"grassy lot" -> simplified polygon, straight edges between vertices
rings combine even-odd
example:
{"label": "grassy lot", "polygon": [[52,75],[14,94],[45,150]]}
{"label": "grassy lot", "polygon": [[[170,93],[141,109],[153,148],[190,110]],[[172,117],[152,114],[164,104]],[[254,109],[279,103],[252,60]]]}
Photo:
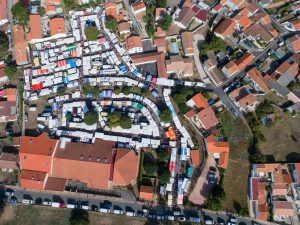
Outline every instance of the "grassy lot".
{"label": "grassy lot", "polygon": [[224,179],[224,188],[226,195],[226,197],[222,204],[223,208],[228,211],[233,211],[237,212],[243,209],[243,210],[247,209],[247,199],[248,177],[249,168],[248,153],[248,149],[251,138],[246,126],[241,119],[233,119],[228,111],[226,111],[220,115],[220,120],[222,124],[222,131],[223,135],[227,138],[230,144],[230,151],[228,167],[225,172]]}
{"label": "grassy lot", "polygon": [[[6,207],[4,212],[0,218],[0,224],[5,225],[31,225],[35,224],[52,225],[69,225],[70,209],[61,209],[49,207],[35,206],[13,205],[10,207]],[[107,214],[102,214],[93,212],[89,212],[90,225],[120,225],[118,224],[127,225],[142,225],[163,224],[176,225],[180,223],[174,222],[156,221],[138,218]],[[186,224],[191,224],[190,222]]]}
{"label": "grassy lot", "polygon": [[299,151],[300,147],[300,116],[293,117],[288,113],[280,112],[280,119],[271,126],[266,126],[262,127],[261,131],[265,138],[265,142],[260,142],[259,147],[261,150],[263,155],[266,155],[268,162],[280,161],[295,162],[300,162],[300,155]]}

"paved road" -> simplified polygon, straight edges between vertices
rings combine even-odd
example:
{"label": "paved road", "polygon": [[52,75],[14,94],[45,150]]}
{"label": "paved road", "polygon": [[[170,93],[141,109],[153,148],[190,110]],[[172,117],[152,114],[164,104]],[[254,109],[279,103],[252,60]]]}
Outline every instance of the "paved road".
{"label": "paved road", "polygon": [[133,13],[131,8],[129,4],[129,0],[123,0],[124,3],[130,17],[132,22],[133,26],[137,28],[140,34],[142,39],[144,39],[148,38],[148,35],[146,31],[144,30],[146,29],[142,29],[140,24],[138,22],[134,14]]}
{"label": "paved road", "polygon": [[[220,222],[225,221],[226,223],[232,215],[224,212],[216,212],[204,210],[186,209],[185,210],[178,208],[168,208],[164,206],[160,205],[155,205],[143,204],[134,200],[128,198],[124,199],[122,194],[121,198],[106,197],[104,196],[98,196],[68,192],[60,192],[56,193],[44,191],[34,191],[24,190],[18,187],[10,186],[9,185],[9,189],[14,189],[14,195],[17,199],[20,204],[23,198],[31,199],[35,202],[39,200],[43,201],[45,200],[49,201],[62,202],[65,204],[73,204],[75,203],[88,205],[90,210],[96,206],[98,207],[98,209],[102,206],[104,202],[110,202],[112,205],[112,209],[123,209],[123,211],[133,211],[137,213],[142,213],[142,208],[148,208],[150,213],[146,213],[145,216],[149,215],[173,215],[174,210],[178,211],[187,218],[192,217],[199,217],[203,221],[207,219],[211,219],[216,222]],[[238,225],[252,225],[252,219],[245,217],[237,217]],[[4,197],[4,188],[3,185],[0,189],[0,197]]]}
{"label": "paved road", "polygon": [[200,61],[199,55],[198,42],[204,40],[204,38],[203,36],[199,34],[195,34],[193,44],[195,52],[194,55],[194,60],[199,74],[204,83],[208,84],[212,83],[211,82],[209,78],[205,72],[203,68],[203,66],[201,62]]}

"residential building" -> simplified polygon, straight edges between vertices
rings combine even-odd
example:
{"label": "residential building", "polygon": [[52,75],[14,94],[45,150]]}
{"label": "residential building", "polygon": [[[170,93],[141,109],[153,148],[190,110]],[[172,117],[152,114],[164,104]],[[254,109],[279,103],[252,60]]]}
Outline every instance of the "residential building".
{"label": "residential building", "polygon": [[246,67],[254,58],[254,57],[251,53],[247,52],[245,54],[238,59],[233,60],[228,62],[222,69],[223,73],[228,77],[229,77],[242,70],[246,68]]}
{"label": "residential building", "polygon": [[50,35],[53,36],[60,34],[65,34],[65,30],[64,19],[59,17],[54,17],[56,18],[51,18],[50,21]]}
{"label": "residential building", "polygon": [[158,52],[166,52],[165,37],[163,36],[161,37],[154,37],[153,39],[153,43],[155,47],[156,45],[157,51]]}
{"label": "residential building", "polygon": [[2,0],[4,1],[0,1],[0,6],[2,10],[0,12],[0,27],[1,27],[9,22],[7,18],[7,6],[6,2],[7,4],[6,0]]}
{"label": "residential building", "polygon": [[19,159],[18,155],[14,153],[4,152],[2,151],[0,154],[0,167],[3,173],[4,172],[12,172],[19,169],[18,165],[19,161]]}
{"label": "residential building", "polygon": [[192,166],[196,167],[200,165],[200,150],[196,149],[192,150],[190,150],[190,156],[192,164]]}
{"label": "residential building", "polygon": [[293,30],[298,31],[300,30],[300,16],[298,16],[297,19],[296,19],[292,21],[290,21],[290,24]]}
{"label": "residential building", "polygon": [[35,137],[21,136],[20,157],[21,174],[20,179],[21,187],[26,189],[43,190],[49,190],[64,191],[65,187],[70,186],[83,190],[91,188],[107,190],[117,186],[126,186],[135,182],[138,171],[138,156],[132,149],[115,148],[115,142],[96,139],[95,143],[91,144],[72,142],[68,142],[51,139],[44,132],[41,136]]}
{"label": "residential building", "polygon": [[178,55],[173,55],[175,56],[170,56],[170,60],[166,60],[166,69],[168,74],[177,74],[178,78],[182,77],[186,77],[194,75],[193,74],[193,67],[191,59],[187,58],[182,58],[182,57]]}
{"label": "residential building", "polygon": [[291,202],[283,201],[273,201],[273,215],[274,221],[279,222],[283,222],[287,219],[286,218],[294,216],[294,210],[293,206]]}
{"label": "residential building", "polygon": [[173,21],[177,26],[183,29],[186,29],[189,25],[193,19],[195,15],[195,14],[192,9],[187,7],[183,7],[179,13],[177,18]]}
{"label": "residential building", "polygon": [[257,43],[262,47],[272,41],[277,35],[273,35],[273,33],[271,32],[264,26],[259,23],[253,23],[252,25],[247,28],[244,32],[245,37],[252,41],[253,41]]}
{"label": "residential building", "polygon": [[120,34],[120,35],[124,35],[125,37],[129,35],[130,35],[130,23],[126,21],[122,22],[121,21],[118,25],[118,30]]}
{"label": "residential building", "polygon": [[152,63],[156,63],[157,69],[158,77],[163,78],[167,78],[168,76],[166,69],[165,60],[165,56],[164,52],[155,52],[151,53],[139,54],[131,56],[132,60],[135,65],[140,65]]}
{"label": "residential building", "polygon": [[207,107],[196,114],[197,115],[193,117],[192,121],[196,124],[199,129],[203,129],[208,130],[214,127],[219,124],[219,121],[215,114],[215,113],[211,107],[212,106],[209,106]]}
{"label": "residential building", "polygon": [[164,8],[160,8],[158,6],[155,10],[155,21],[157,22],[162,20],[166,14],[166,9]]}
{"label": "residential building", "polygon": [[286,41],[287,48],[291,51],[295,53],[300,53],[300,35],[295,35],[295,36],[288,38]]}
{"label": "residential building", "polygon": [[13,25],[12,29],[14,30],[12,31],[13,35],[14,47],[15,58],[17,65],[24,65],[29,63],[29,51],[26,38],[25,37],[25,33],[23,27],[19,25]]}
{"label": "residential building", "polygon": [[181,38],[183,51],[185,55],[186,56],[190,56],[194,55],[193,37],[193,33],[191,32],[185,31],[187,32],[182,32],[181,34]]}
{"label": "residential building", "polygon": [[200,93],[199,93],[195,95],[191,98],[191,99],[187,101],[187,105],[192,108],[193,107],[195,107],[200,110],[205,108],[209,106],[209,105],[205,97]]}
{"label": "residential building", "polygon": [[254,111],[257,106],[258,106],[259,102],[255,95],[249,92],[249,91],[246,87],[242,86],[242,87],[236,89],[229,94],[229,95],[240,109],[245,112],[250,112]]}
{"label": "residential building", "polygon": [[139,196],[139,200],[142,201],[153,202],[154,200],[154,191],[152,186],[148,186],[142,185],[140,187]]}
{"label": "residential building", "polygon": [[106,18],[112,17],[113,18],[117,20],[117,22],[124,20],[124,16],[122,3],[116,4],[118,3],[112,2],[109,2],[105,3],[105,12]]}
{"label": "residential building", "polygon": [[197,22],[201,24],[206,22],[208,17],[208,13],[207,10],[202,9],[196,5],[194,5],[193,4],[192,9],[195,14],[194,18]]}
{"label": "residential building", "polygon": [[45,7],[46,15],[49,15],[47,16],[52,17],[56,15],[61,14],[62,16],[63,12],[62,6],[61,1],[61,0],[45,0]]}
{"label": "residential building", "polygon": [[225,6],[225,5],[231,9],[233,11],[237,11],[237,10],[242,8],[247,5],[248,1],[247,3],[247,0],[221,0],[221,4]]}
{"label": "residential building", "polygon": [[137,0],[131,4],[131,7],[132,11],[136,18],[138,22],[142,21],[144,15],[146,15],[146,6],[144,2],[139,0]]}
{"label": "residential building", "polygon": [[126,38],[126,49],[129,55],[130,54],[134,54],[143,52],[143,48],[141,38],[140,36],[131,36]]}
{"label": "residential building", "polygon": [[6,75],[5,73],[5,69],[6,65],[4,61],[0,61],[0,84],[7,82],[9,79]]}
{"label": "residential building", "polygon": [[253,23],[251,19],[250,19],[248,15],[249,15],[249,11],[248,8],[245,8],[243,9],[237,14],[233,17],[233,19],[236,24],[235,26],[240,30],[242,30],[246,29]]}
{"label": "residential building", "polygon": [[290,59],[288,59],[282,63],[270,76],[275,80],[277,80],[277,82],[286,87],[290,84],[291,81],[295,80],[296,77],[299,73],[298,63]]}
{"label": "residential building", "polygon": [[230,77],[235,74],[239,71],[237,64],[236,65],[235,61],[230,61],[222,68],[222,72],[228,77]]}
{"label": "residential building", "polygon": [[224,38],[228,37],[232,36],[235,31],[235,23],[232,19],[228,18],[226,18],[223,20],[215,27],[214,32],[216,35],[217,36],[223,39],[226,39]]}
{"label": "residential building", "polygon": [[29,32],[26,34],[26,38],[29,42],[30,41],[34,39],[40,39],[42,38],[41,23],[41,19],[40,15],[30,15],[29,18]]}
{"label": "residential building", "polygon": [[270,89],[266,81],[263,77],[261,73],[254,67],[246,73],[249,79],[252,86],[257,90],[261,91],[265,93],[267,93],[271,90]]}
{"label": "residential building", "polygon": [[214,134],[210,134],[205,140],[207,150],[208,154],[210,154],[213,156],[217,163],[217,166],[225,169],[228,167],[229,153],[229,143],[223,140],[223,138],[221,137],[214,136]]}
{"label": "residential building", "polygon": [[17,120],[17,89],[15,88],[7,88],[9,89],[4,89],[0,91],[0,99],[1,97],[0,106],[0,123],[3,123]]}

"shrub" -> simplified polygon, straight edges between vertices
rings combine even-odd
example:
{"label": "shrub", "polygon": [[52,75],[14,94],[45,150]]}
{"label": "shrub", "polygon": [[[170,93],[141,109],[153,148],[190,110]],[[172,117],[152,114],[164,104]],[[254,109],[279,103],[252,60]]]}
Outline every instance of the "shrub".
{"label": "shrub", "polygon": [[172,117],[171,114],[168,109],[163,109],[160,113],[160,117],[161,121],[166,122],[164,123],[168,123],[172,121]]}
{"label": "shrub", "polygon": [[93,41],[97,40],[97,39],[99,35],[99,31],[96,27],[90,26],[89,28],[88,26],[85,30],[85,34],[88,41]]}
{"label": "shrub", "polygon": [[123,129],[127,129],[131,128],[132,124],[132,120],[127,116],[122,116],[120,120],[120,125]]}
{"label": "shrub", "polygon": [[98,122],[99,118],[98,112],[94,111],[89,111],[85,113],[84,116],[84,122],[88,125],[92,125]]}
{"label": "shrub", "polygon": [[65,87],[58,87],[57,92],[58,95],[61,96],[65,95],[66,89]]}
{"label": "shrub", "polygon": [[28,11],[24,5],[23,6],[22,2],[18,2],[12,6],[11,11],[13,15],[13,18],[16,23],[24,26],[25,25],[26,25],[29,19],[29,15]]}

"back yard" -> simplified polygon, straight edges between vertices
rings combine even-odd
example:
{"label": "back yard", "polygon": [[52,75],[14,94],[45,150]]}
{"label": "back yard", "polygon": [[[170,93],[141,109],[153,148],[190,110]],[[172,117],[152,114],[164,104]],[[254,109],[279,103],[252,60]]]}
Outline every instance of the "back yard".
{"label": "back yard", "polygon": [[228,167],[225,171],[224,176],[223,185],[226,196],[222,203],[222,209],[229,211],[233,211],[241,214],[245,214],[247,207],[247,194],[248,182],[249,164],[248,157],[249,159],[248,151],[249,145],[251,138],[249,131],[246,126],[240,118],[235,120],[233,119],[228,111],[226,111],[219,116],[222,126],[222,132],[229,142],[230,146],[230,153],[229,158]]}

